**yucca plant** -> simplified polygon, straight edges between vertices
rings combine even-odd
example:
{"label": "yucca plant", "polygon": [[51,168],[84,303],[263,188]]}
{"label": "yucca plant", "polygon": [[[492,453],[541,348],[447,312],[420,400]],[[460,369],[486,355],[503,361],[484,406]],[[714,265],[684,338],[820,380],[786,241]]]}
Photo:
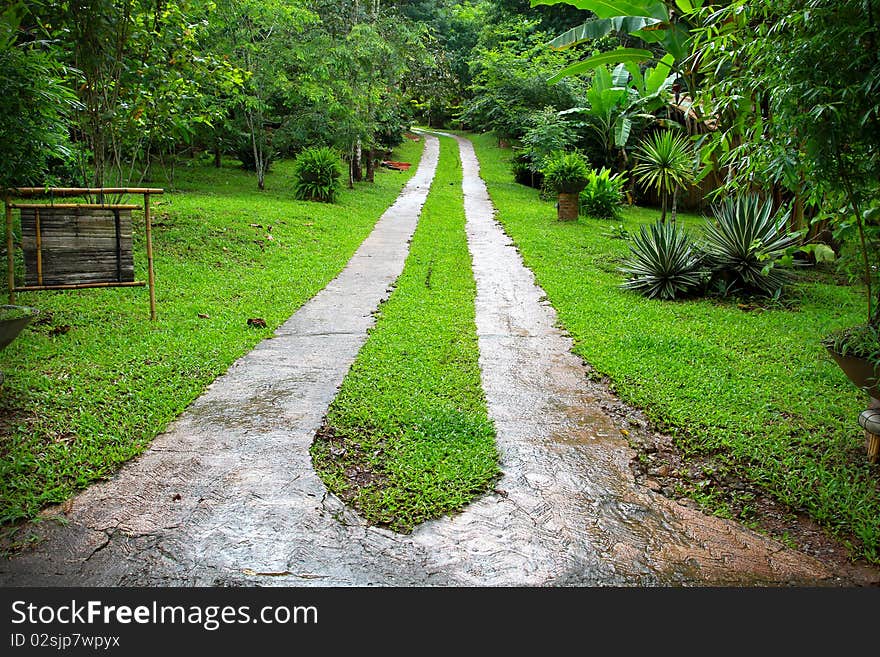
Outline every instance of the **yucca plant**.
{"label": "yucca plant", "polygon": [[666,300],[689,294],[701,286],[707,276],[699,255],[694,249],[690,238],[686,231],[673,223],[665,223],[661,221],[649,226],[641,226],[638,234],[632,236],[631,254],[620,270],[628,276],[628,280],[621,284],[623,288],[636,290],[648,297]]}
{"label": "yucca plant", "polygon": [[297,157],[293,165],[294,183],[294,196],[300,200],[310,200],[333,203],[339,191],[342,172],[340,165],[340,155],[330,147],[313,147],[304,150]]}
{"label": "yucca plant", "polygon": [[693,183],[695,177],[693,155],[690,142],[685,136],[671,130],[665,130],[655,133],[642,141],[636,153],[637,163],[633,170],[636,180],[644,186],[655,188],[661,199],[661,222],[666,223],[667,203],[670,193],[675,194],[678,189]]}
{"label": "yucca plant", "polygon": [[763,201],[755,193],[728,199],[712,207],[714,219],[704,226],[701,248],[705,251],[707,261],[714,275],[723,281],[726,289],[744,288],[748,291],[775,295],[790,278],[790,272],[785,269],[781,260],[786,254],[786,250],[798,244],[799,236],[787,231],[788,212],[774,214],[772,200]]}
{"label": "yucca plant", "polygon": [[623,197],[623,188],[626,182],[626,177],[624,173],[620,173],[612,175],[610,170],[603,167],[600,171],[592,170],[588,176],[586,186],[580,194],[580,207],[582,214],[599,219],[613,219],[618,215]]}

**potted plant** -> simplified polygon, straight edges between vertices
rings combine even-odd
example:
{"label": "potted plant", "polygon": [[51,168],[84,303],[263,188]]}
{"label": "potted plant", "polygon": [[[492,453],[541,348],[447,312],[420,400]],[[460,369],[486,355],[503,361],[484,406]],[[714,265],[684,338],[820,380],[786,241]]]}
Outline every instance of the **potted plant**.
{"label": "potted plant", "polygon": [[[0,305],[0,351],[9,345],[38,313],[38,310],[30,307],[10,305]],[[0,371],[0,385],[2,385],[4,376]]]}
{"label": "potted plant", "polygon": [[871,397],[871,408],[880,408],[880,319],[877,308],[878,301],[874,299],[869,312],[869,320],[865,323],[839,329],[826,336],[822,342],[832,357],[853,384]]}
{"label": "potted plant", "polygon": [[557,151],[545,158],[541,171],[543,175],[545,188],[557,194],[557,218],[562,221],[577,220],[579,213],[579,195],[586,185],[589,176],[590,168],[586,160],[582,154],[576,151],[567,152]]}

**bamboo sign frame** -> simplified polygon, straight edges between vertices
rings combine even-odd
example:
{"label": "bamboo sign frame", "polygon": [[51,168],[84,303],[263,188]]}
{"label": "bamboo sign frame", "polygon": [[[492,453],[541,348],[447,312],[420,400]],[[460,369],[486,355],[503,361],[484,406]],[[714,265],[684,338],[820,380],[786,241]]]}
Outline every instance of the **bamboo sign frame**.
{"label": "bamboo sign frame", "polygon": [[[149,286],[150,319],[156,321],[155,275],[154,271],[150,206],[150,195],[163,194],[165,190],[158,188],[30,188],[9,189],[5,198],[6,232],[9,288],[9,304],[15,304],[16,292],[50,290],[63,290],[104,287],[120,287]],[[75,213],[104,210],[111,210],[114,216],[115,244],[115,280],[92,282],[61,283],[55,282],[44,283],[44,258],[47,253],[47,248],[44,242],[44,228],[41,223],[41,211],[50,210],[68,210]],[[63,197],[93,195],[103,198],[105,194],[141,194],[144,198],[143,206],[145,221],[148,281],[123,280],[120,213],[138,209],[142,206],[116,203],[12,203],[12,196],[24,198],[38,196]],[[16,286],[15,279],[13,220],[13,208],[25,213],[34,220],[35,284]]]}

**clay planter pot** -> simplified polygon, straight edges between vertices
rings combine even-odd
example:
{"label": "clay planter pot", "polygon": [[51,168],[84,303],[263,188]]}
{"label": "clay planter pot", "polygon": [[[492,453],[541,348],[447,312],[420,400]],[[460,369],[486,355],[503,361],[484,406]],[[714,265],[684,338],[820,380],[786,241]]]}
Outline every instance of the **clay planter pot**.
{"label": "clay planter pot", "polygon": [[872,398],[872,406],[880,408],[880,381],[878,377],[880,371],[875,370],[875,365],[866,359],[852,356],[843,356],[828,348],[828,351],[845,374],[855,386],[864,391]]}
{"label": "clay planter pot", "polygon": [[578,219],[579,213],[579,196],[585,184],[568,186],[560,190],[557,197],[557,218],[561,221],[573,221]]}

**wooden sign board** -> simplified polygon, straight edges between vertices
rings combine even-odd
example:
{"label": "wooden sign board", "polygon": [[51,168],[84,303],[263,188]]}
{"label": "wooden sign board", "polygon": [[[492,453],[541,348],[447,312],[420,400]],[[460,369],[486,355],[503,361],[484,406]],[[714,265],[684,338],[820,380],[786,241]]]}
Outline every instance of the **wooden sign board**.
{"label": "wooden sign board", "polygon": [[58,207],[20,207],[22,245],[25,267],[25,286],[80,285],[98,283],[134,282],[134,266],[132,246],[132,217],[130,208]]}
{"label": "wooden sign board", "polygon": [[[105,287],[123,287],[144,286],[144,282],[134,280],[134,268],[132,246],[132,210],[141,209],[140,205],[107,204],[103,202],[107,195],[142,194],[143,203],[150,309],[150,319],[156,321],[156,300],[150,205],[150,195],[164,193],[162,188],[55,188],[23,187],[6,190],[5,202],[8,288],[9,303],[14,305],[17,292]],[[21,244],[25,263],[25,285],[16,286],[15,247],[13,213],[14,208],[20,211],[22,238]],[[97,197],[101,203],[56,203],[55,198],[67,196]],[[49,196],[49,203],[12,203],[13,197]]]}

